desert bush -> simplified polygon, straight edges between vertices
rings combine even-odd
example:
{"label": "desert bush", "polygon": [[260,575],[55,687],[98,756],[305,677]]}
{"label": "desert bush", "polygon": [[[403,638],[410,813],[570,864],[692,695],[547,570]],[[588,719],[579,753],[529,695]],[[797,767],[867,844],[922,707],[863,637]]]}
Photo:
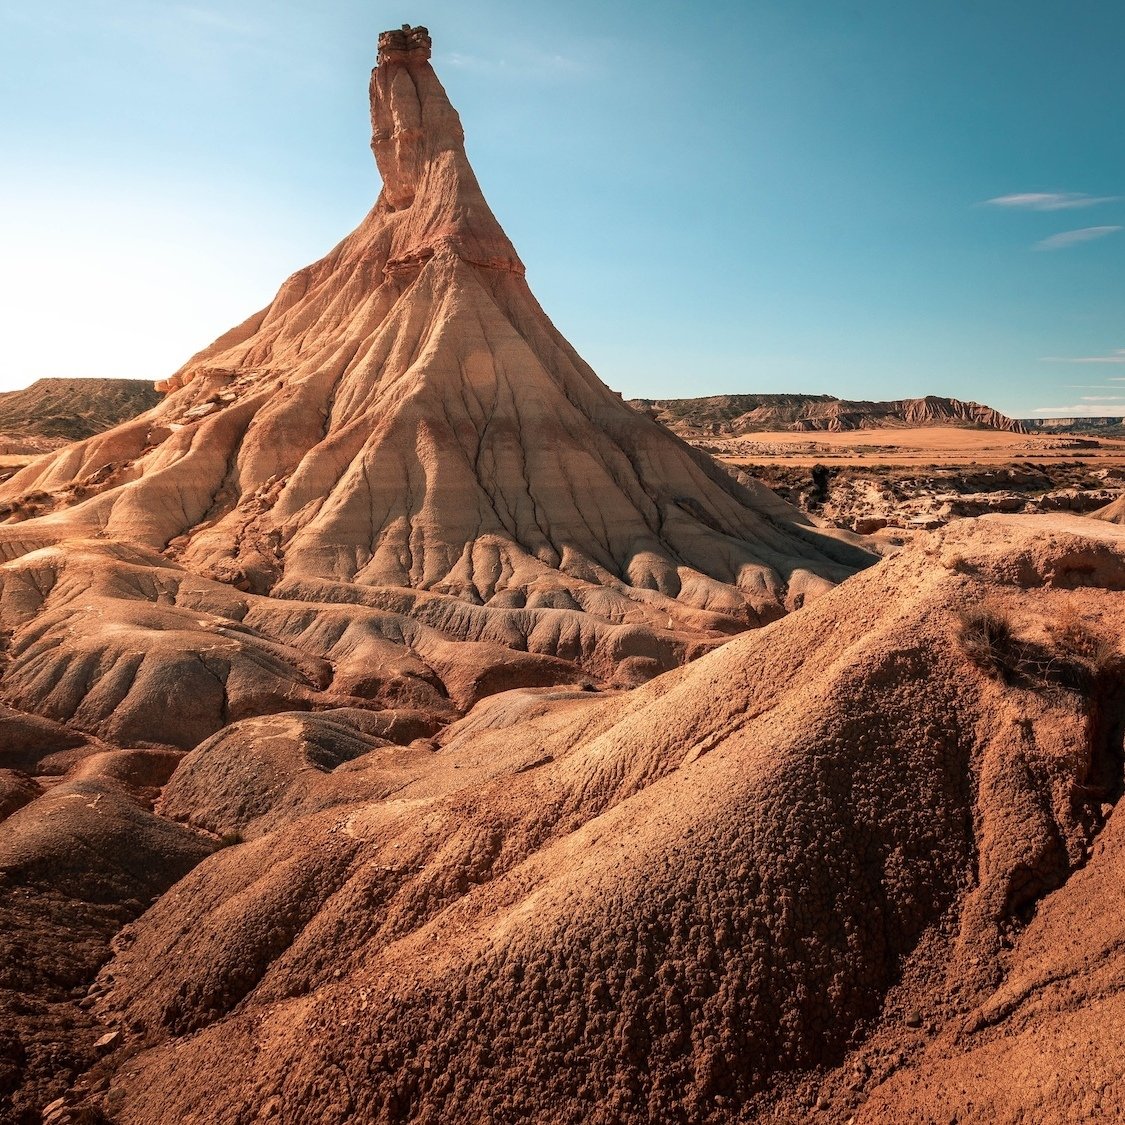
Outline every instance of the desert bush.
{"label": "desert bush", "polygon": [[1048,627],[1055,650],[1071,669],[1078,686],[1092,686],[1109,674],[1119,663],[1118,646],[1115,638],[1102,631],[1068,605],[1058,613]]}
{"label": "desert bush", "polygon": [[985,603],[970,608],[960,613],[957,625],[959,643],[966,656],[982,670],[1009,683],[1021,680],[1045,685],[1052,684],[1087,694],[1093,693],[1109,673],[1121,665],[1116,642],[1068,607],[1046,626],[1051,640],[1046,645],[1017,637],[1007,613],[999,607]]}
{"label": "desert bush", "polygon": [[1015,650],[1014,635],[1009,618],[1002,610],[987,604],[981,604],[965,610],[958,615],[957,634],[961,649],[974,664],[986,673],[1006,679],[1017,670],[1018,656]]}
{"label": "desert bush", "polygon": [[1080,615],[1072,606],[1068,605],[1058,613],[1049,626],[1053,641],[1060,652],[1093,663],[1104,661],[1116,647],[1110,638],[1096,629],[1088,620]]}

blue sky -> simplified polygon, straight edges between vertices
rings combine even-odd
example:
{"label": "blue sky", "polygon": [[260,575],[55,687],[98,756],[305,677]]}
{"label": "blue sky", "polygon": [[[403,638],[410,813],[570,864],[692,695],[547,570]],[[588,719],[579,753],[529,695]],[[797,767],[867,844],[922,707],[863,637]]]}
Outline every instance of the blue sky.
{"label": "blue sky", "polygon": [[380,187],[369,151],[366,87],[378,30],[407,22],[428,24],[435,39],[434,63],[465,123],[470,157],[492,206],[527,264],[529,281],[551,317],[608,383],[631,398],[785,390],[881,398],[935,393],[981,400],[1010,412],[1125,413],[1125,85],[1120,74],[1125,8],[1118,0],[931,0],[925,3],[781,0],[710,4],[429,0],[403,6],[360,0],[143,2],[139,0],[0,0],[0,129],[6,155],[0,185],[0,319],[6,336],[0,390],[46,375],[164,376],[194,351],[267,301],[287,274],[324,253],[362,218]]}

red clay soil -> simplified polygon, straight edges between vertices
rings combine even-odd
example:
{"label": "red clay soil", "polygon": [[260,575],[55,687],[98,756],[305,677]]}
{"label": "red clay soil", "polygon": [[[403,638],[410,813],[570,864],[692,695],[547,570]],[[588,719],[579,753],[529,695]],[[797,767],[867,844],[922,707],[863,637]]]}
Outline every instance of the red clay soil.
{"label": "red clay soil", "polygon": [[[1121,791],[1122,665],[1116,629],[1125,603],[1125,534],[1076,517],[969,520],[848,582],[813,605],[632,692],[608,698],[581,692],[500,696],[426,746],[391,760],[383,748],[306,776],[306,806],[259,790],[256,807],[237,814],[247,838],[212,855],[117,938],[97,1010],[107,1026],[124,1028],[122,1063],[98,1104],[116,1121],[792,1121],[1115,1121],[1125,1084],[1121,1039],[1121,834],[1113,812]],[[185,757],[167,794],[210,790],[232,768],[208,746]],[[250,743],[245,768],[256,776],[275,755]],[[288,789],[293,768],[273,767]]]}

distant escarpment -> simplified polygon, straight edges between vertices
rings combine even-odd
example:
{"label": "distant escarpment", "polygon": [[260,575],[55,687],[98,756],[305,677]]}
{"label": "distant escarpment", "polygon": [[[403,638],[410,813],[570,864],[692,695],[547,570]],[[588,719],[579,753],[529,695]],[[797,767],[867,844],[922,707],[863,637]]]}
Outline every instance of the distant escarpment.
{"label": "distant escarpment", "polygon": [[1125,417],[1119,416],[1097,416],[1036,418],[1020,419],[1020,424],[1030,433],[1063,433],[1087,435],[1091,437],[1118,437],[1125,436]]}
{"label": "distant escarpment", "polygon": [[20,390],[0,393],[0,453],[11,454],[43,452],[74,441],[91,437],[155,407],[162,397],[150,381],[120,378],[43,378]]}
{"label": "distant escarpment", "polygon": [[1017,433],[1027,433],[1023,424],[984,404],[939,396],[885,401],[844,400],[827,395],[779,394],[746,394],[670,400],[632,399],[629,404],[684,437],[731,435],[765,431],[836,432],[877,428],[948,425],[981,427]]}

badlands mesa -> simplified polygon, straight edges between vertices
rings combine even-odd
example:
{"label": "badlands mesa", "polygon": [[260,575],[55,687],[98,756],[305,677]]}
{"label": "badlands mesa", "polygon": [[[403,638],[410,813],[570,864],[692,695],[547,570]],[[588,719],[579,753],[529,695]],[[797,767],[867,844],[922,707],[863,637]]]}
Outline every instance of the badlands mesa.
{"label": "badlands mesa", "polygon": [[960,519],[897,550],[803,514],[744,472],[692,447],[605,387],[540,309],[466,159],[461,124],[432,68],[425,27],[384,32],[371,82],[372,143],[383,191],[360,228],[162,384],[163,400],[144,414],[33,460],[0,486],[0,1121],[13,1123],[486,1122],[1061,1122],[1122,1120],[1125,1101],[1125,823],[1120,816],[1125,681],[1118,627],[1125,607],[1125,533],[1118,522],[1062,514]]}

